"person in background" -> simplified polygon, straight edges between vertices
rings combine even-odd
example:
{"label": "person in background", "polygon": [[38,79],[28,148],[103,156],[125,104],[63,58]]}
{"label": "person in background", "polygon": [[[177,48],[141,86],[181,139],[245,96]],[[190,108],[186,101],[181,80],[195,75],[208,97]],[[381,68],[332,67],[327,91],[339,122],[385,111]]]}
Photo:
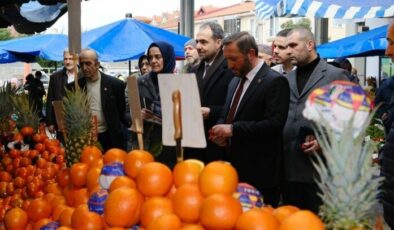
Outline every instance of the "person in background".
{"label": "person in background", "polygon": [[296,69],[296,66],[292,64],[289,51],[287,48],[287,36],[291,29],[285,29],[279,32],[278,32],[274,40],[273,41],[273,63],[276,65],[271,68],[286,76],[290,72],[295,69]]}
{"label": "person in background", "polygon": [[338,58],[333,61],[336,63],[338,63],[339,67],[345,70],[349,73],[349,80],[354,83],[359,84],[359,80],[357,76],[352,74],[352,68],[353,68],[351,63],[350,62],[347,58]]}
{"label": "person in background", "polygon": [[230,163],[237,169],[239,180],[250,184],[258,189],[262,194],[265,203],[277,207],[280,198],[282,142],[283,127],[286,121],[290,97],[289,85],[287,79],[272,69],[258,57],[258,49],[254,38],[248,32],[239,32],[230,35],[223,40],[224,52],[229,67],[236,76],[230,83],[223,115],[219,121],[210,131],[210,137],[216,144],[227,147]]}
{"label": "person in background", "polygon": [[[163,73],[173,73],[175,68],[175,54],[173,46],[166,42],[162,41],[158,41],[150,44],[147,54],[151,68],[151,71],[138,79],[138,84],[142,110],[142,117],[144,120],[144,148],[150,152],[155,156],[155,160],[163,163],[172,168],[176,163],[176,156],[175,149],[172,147],[162,145],[162,136],[161,113],[160,92],[158,80],[158,74]],[[137,140],[137,137],[132,139]]]}
{"label": "person in background", "polygon": [[32,106],[34,111],[36,112],[39,117],[41,122],[44,121],[43,112],[42,114],[43,104],[43,96],[46,94],[44,86],[40,79],[42,75],[41,71],[36,71],[35,73],[35,77],[31,74],[27,75],[25,84],[24,89],[28,91],[28,96],[30,105]]}
{"label": "person in background", "polygon": [[[394,227],[394,170],[393,172],[394,164],[394,125],[391,125],[390,131],[386,137],[386,142],[382,153],[381,162],[381,170],[382,174],[385,178],[382,187],[383,190],[382,195],[382,200],[385,220],[392,230]],[[388,44],[385,53],[386,56],[390,57],[392,62],[394,62],[394,21],[388,26],[387,38]]]}
{"label": "person in background", "polygon": [[[125,114],[125,87],[124,82],[116,78],[103,73],[99,70],[100,64],[97,53],[91,49],[83,49],[79,55],[79,63],[81,71],[81,76],[78,80],[78,83],[83,90],[86,90],[88,97],[90,100],[90,106],[92,113],[92,115],[97,117],[98,129],[98,140],[103,148],[104,152],[111,148],[118,148],[125,149],[126,145],[124,135],[124,125],[126,124],[124,116]],[[74,83],[70,83],[70,85],[74,85]]]}
{"label": "person in background", "polygon": [[259,44],[258,47],[259,52],[258,53],[258,58],[262,59],[268,66],[271,66],[273,63],[272,47],[268,45],[264,44]]}
{"label": "person in background", "polygon": [[328,64],[327,62],[319,57],[316,50],[316,44],[313,33],[309,30],[304,28],[296,28],[289,32],[287,36],[287,44],[291,61],[297,68],[289,73],[287,77],[290,87],[290,102],[288,115],[283,137],[284,145],[284,168],[285,174],[283,188],[283,200],[285,205],[294,205],[302,209],[308,209],[318,214],[318,209],[322,202],[318,194],[318,186],[315,181],[316,173],[312,163],[311,157],[315,154],[320,154],[321,150],[313,132],[313,122],[304,118],[302,113],[305,107],[305,103],[310,93],[315,89],[326,85],[336,80],[344,80],[348,81],[348,75],[346,71]]}
{"label": "person in background", "polygon": [[191,39],[184,44],[185,60],[186,63],[185,68],[185,73],[195,73],[200,63],[200,60],[198,52],[196,48],[196,46],[197,44],[195,39]]}
{"label": "person in background", "polygon": [[217,145],[208,139],[208,132],[217,122],[222,112],[226,97],[228,86],[234,75],[232,71],[228,69],[227,62],[223,54],[222,45],[222,41],[224,37],[224,32],[222,26],[215,22],[207,22],[201,25],[196,35],[197,49],[200,59],[200,63],[197,69],[196,74],[199,89],[201,104],[202,108],[201,108],[204,124],[205,136],[207,143],[207,147],[203,149],[191,148],[185,150],[185,158],[195,158],[201,160],[206,163],[217,160],[225,160],[225,149]]}
{"label": "person in background", "polygon": [[74,75],[74,67],[73,56],[66,49],[63,53],[63,63],[64,67],[60,70],[53,73],[50,76],[48,87],[48,92],[46,104],[46,122],[48,129],[49,133],[56,134],[56,138],[64,144],[63,134],[58,129],[54,110],[53,105],[53,101],[61,101],[66,94],[65,92],[65,88],[69,83],[73,82],[75,78]]}
{"label": "person in background", "polygon": [[151,71],[151,69],[147,55],[144,54],[140,56],[138,61],[138,65],[140,72],[141,76],[145,75],[146,74]]}

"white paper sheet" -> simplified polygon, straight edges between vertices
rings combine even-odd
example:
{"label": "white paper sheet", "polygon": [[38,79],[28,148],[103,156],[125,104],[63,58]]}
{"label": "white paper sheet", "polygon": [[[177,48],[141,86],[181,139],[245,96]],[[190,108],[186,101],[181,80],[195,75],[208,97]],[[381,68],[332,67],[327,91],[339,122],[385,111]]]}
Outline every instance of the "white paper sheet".
{"label": "white paper sheet", "polygon": [[158,74],[162,111],[162,119],[163,131],[162,136],[164,145],[175,146],[174,133],[173,108],[172,95],[174,90],[180,90],[181,94],[181,100],[182,134],[183,135],[182,142],[182,147],[206,148],[206,143],[203,124],[203,120],[201,110],[201,105],[197,82],[194,74]]}

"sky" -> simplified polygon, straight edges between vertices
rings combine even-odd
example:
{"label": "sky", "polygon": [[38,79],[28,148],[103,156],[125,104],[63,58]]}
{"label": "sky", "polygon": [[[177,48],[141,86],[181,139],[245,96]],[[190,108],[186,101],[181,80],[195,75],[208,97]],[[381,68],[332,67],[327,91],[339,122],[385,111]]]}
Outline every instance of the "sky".
{"label": "sky", "polygon": [[[90,0],[88,1],[83,1],[81,7],[82,10],[81,15],[81,21],[82,31],[84,31],[104,25],[125,18],[125,13],[132,13],[133,16],[143,16],[150,17],[154,15],[160,15],[165,12],[171,12],[180,9],[180,0]],[[203,5],[211,5],[221,7],[233,5],[241,2],[241,0],[223,0],[219,1],[215,0],[194,0],[195,6],[195,10],[199,8]],[[62,33],[66,34],[68,29],[67,25],[68,18],[68,14],[64,14],[46,33]]]}

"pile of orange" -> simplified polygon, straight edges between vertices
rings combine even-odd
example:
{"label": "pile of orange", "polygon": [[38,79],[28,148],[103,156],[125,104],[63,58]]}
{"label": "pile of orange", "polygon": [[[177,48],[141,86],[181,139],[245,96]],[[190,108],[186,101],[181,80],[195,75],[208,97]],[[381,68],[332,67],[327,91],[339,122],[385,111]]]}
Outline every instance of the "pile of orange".
{"label": "pile of orange", "polygon": [[[17,199],[23,196],[13,195],[0,199],[0,216],[4,224],[0,226],[9,229],[38,229],[52,221],[57,221],[60,225],[60,229],[126,229],[138,224],[143,229],[169,229],[173,230],[180,229],[191,230],[208,229],[273,229],[287,230],[304,229],[318,230],[325,229],[319,218],[307,211],[301,211],[297,208],[292,206],[285,206],[274,209],[269,207],[254,208],[244,213],[240,203],[234,196],[238,185],[238,176],[236,170],[229,163],[217,161],[206,165],[197,160],[187,160],[176,165],[172,170],[165,165],[154,161],[154,157],[148,152],[140,150],[133,150],[129,154],[119,149],[112,149],[103,154],[97,147],[89,146],[83,150],[80,162],[73,165],[69,168],[60,167],[53,171],[53,177],[50,178],[51,183],[36,180],[34,186],[26,185],[26,192],[40,192],[40,195],[31,199]],[[100,190],[99,178],[104,165],[119,161],[123,166],[125,175],[116,177],[110,185],[106,199],[103,204],[103,211],[101,215],[90,210],[87,204],[90,196]],[[10,190],[9,185],[5,186],[3,182],[13,181],[13,176],[0,172],[0,196]],[[14,183],[18,189],[25,182],[15,178]],[[27,172],[18,170],[19,177],[31,175]],[[46,166],[49,161],[40,161],[35,163]],[[0,162],[8,165],[10,161],[7,157]],[[18,156],[19,152],[13,152],[12,156]],[[34,175],[38,169],[43,169],[37,166]]]}

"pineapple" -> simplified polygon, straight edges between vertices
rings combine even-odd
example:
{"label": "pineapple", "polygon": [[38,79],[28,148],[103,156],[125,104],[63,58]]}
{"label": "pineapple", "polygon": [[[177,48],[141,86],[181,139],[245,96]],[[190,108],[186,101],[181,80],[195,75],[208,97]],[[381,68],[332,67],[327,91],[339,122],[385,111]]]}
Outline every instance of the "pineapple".
{"label": "pineapple", "polygon": [[0,135],[8,135],[6,134],[12,131],[11,121],[12,122],[11,116],[13,113],[13,106],[11,103],[11,96],[15,96],[17,90],[11,86],[11,83],[7,82],[0,87]]}
{"label": "pineapple", "polygon": [[91,132],[92,128],[92,117],[89,100],[87,94],[79,88],[72,91],[66,89],[66,96],[63,100],[64,110],[64,123],[65,129],[67,136],[65,143],[67,166],[70,167],[74,163],[79,162],[82,150],[86,146],[92,144],[92,136]]}
{"label": "pineapple", "polygon": [[378,188],[382,178],[376,176],[377,167],[373,167],[371,162],[373,150],[373,146],[371,142],[365,141],[366,130],[372,118],[372,112],[362,127],[361,132],[355,136],[353,126],[353,118],[344,128],[343,132],[339,134],[331,129],[328,121],[323,118],[316,125],[316,130],[319,134],[318,139],[324,153],[324,161],[322,156],[317,156],[317,161],[313,163],[320,177],[317,182],[321,190],[321,197],[324,203],[320,208],[320,215],[325,223],[327,229],[337,230],[364,229],[372,229],[374,219],[376,215]]}
{"label": "pineapple", "polygon": [[16,125],[19,130],[20,130],[24,127],[32,127],[34,131],[37,131],[39,125],[40,119],[38,115],[34,110],[33,106],[29,103],[28,95],[24,93],[20,93],[22,94],[12,95],[10,98],[11,102],[14,107],[14,111],[16,119]]}

